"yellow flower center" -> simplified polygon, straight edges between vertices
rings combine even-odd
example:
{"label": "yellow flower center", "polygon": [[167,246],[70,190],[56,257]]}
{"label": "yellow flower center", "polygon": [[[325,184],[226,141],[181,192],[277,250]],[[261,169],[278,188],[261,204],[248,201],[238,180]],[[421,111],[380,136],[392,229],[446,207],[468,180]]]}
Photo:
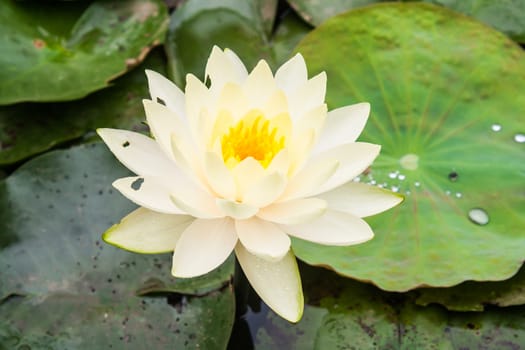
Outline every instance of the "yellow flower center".
{"label": "yellow flower center", "polygon": [[246,158],[251,157],[256,160],[265,168],[269,165],[277,153],[285,147],[285,136],[278,136],[278,130],[259,110],[252,110],[246,114],[243,118],[234,125],[221,137],[222,153],[224,162],[230,169]]}

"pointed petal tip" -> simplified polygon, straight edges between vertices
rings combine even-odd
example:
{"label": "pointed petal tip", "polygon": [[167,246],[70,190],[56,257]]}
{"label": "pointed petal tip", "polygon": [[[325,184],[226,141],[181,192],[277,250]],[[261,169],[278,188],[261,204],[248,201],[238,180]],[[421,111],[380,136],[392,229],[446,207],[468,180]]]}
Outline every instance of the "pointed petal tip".
{"label": "pointed petal tip", "polygon": [[300,275],[295,256],[291,250],[278,262],[269,262],[251,254],[241,244],[237,244],[235,251],[238,261],[251,285],[264,302],[277,314],[281,317],[291,322],[297,322],[301,319],[304,308],[304,299],[303,295]]}

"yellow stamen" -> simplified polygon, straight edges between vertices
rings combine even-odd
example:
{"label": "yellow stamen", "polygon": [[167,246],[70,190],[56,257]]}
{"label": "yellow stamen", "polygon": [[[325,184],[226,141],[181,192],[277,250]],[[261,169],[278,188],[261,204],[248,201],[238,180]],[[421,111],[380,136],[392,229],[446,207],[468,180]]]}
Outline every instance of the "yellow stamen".
{"label": "yellow stamen", "polygon": [[278,131],[276,127],[271,124],[270,120],[266,119],[262,113],[258,110],[252,110],[226,132],[221,138],[222,153],[225,164],[231,169],[246,158],[251,157],[258,161],[263,167],[267,167],[278,152],[284,148],[285,144],[285,136],[277,137]]}

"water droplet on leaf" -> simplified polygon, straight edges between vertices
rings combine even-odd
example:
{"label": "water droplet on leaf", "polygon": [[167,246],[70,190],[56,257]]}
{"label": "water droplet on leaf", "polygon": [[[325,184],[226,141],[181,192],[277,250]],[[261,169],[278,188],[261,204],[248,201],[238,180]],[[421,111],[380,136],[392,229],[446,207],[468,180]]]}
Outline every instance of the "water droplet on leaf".
{"label": "water droplet on leaf", "polygon": [[499,132],[502,128],[503,127],[499,124],[492,124],[491,127],[492,131],[497,132]]}
{"label": "water droplet on leaf", "polygon": [[488,224],[489,220],[489,216],[487,212],[484,209],[480,208],[474,208],[468,211],[468,218],[474,223],[480,225],[484,225]]}
{"label": "water droplet on leaf", "polygon": [[514,140],[519,143],[525,143],[525,134],[521,133],[519,133],[514,136]]}

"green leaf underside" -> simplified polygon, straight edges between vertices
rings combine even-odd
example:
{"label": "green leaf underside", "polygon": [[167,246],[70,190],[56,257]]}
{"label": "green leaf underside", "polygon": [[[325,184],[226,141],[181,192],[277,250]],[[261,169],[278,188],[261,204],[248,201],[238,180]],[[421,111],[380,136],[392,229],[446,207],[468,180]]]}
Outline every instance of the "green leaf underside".
{"label": "green leaf underside", "polygon": [[525,342],[525,306],[501,309],[493,308],[482,313],[470,312],[448,312],[439,306],[423,307],[413,305],[411,299],[401,294],[383,292],[372,286],[342,278],[329,271],[303,266],[301,273],[303,277],[306,302],[305,312],[302,320],[296,325],[290,324],[276,316],[273,312],[266,308],[259,314],[248,314],[247,316],[254,338],[255,350],[290,349],[313,350],[349,348],[354,349],[422,349],[519,349]]}
{"label": "green leaf underside", "polygon": [[165,59],[161,49],[156,49],[151,52],[143,63],[133,71],[117,79],[111,87],[95,93],[81,100],[58,103],[25,103],[0,107],[0,165],[15,163],[33,155],[40,153],[58,144],[79,138],[87,132],[92,131],[99,127],[121,128],[135,131],[146,132],[147,128],[144,123],[145,117],[142,100],[149,97],[148,87],[144,69],[151,69],[165,75]]}
{"label": "green leaf underside", "polygon": [[204,76],[204,68],[211,49],[215,45],[233,50],[242,60],[249,71],[261,59],[265,59],[271,66],[275,68],[289,58],[293,48],[297,43],[310,29],[292,13],[286,15],[276,29],[274,35],[268,30],[269,16],[273,19],[276,9],[277,2],[273,0],[269,1],[252,0],[240,2],[231,0],[218,2],[212,2],[204,0],[194,0],[185,3],[172,15],[166,40],[166,50],[168,55],[170,74],[178,86],[185,86],[185,74],[192,73],[202,80]]}
{"label": "green leaf underside", "polygon": [[[68,349],[72,348],[87,349],[125,346],[131,349],[143,349],[147,343],[162,349],[167,343],[176,346],[199,346],[206,348],[215,344],[226,344],[233,323],[234,309],[233,293],[229,282],[233,272],[233,259],[205,277],[193,279],[176,279],[171,276],[171,254],[155,255],[133,254],[106,244],[100,238],[102,232],[133,209],[133,205],[110,187],[114,179],[129,174],[102,144],[74,147],[70,150],[52,152],[28,162],[0,184],[0,315],[0,345],[9,348],[25,344],[37,348]],[[170,308],[165,296],[141,297],[136,295],[164,293],[185,293],[197,295],[182,298],[181,294],[169,294]]]}
{"label": "green leaf underside", "polygon": [[[426,2],[443,6],[476,19],[508,35],[515,40],[519,42],[525,42],[525,12],[525,1],[521,0],[508,0],[504,1],[482,0],[423,0]],[[353,9],[372,4],[386,1],[382,0],[341,0],[328,3],[317,0],[289,0],[292,7],[295,8],[304,20],[313,25],[317,26],[329,18],[347,11]]]}
{"label": "green leaf underside", "polygon": [[[467,280],[502,280],[510,277],[519,269],[525,256],[525,187],[525,159],[524,144],[515,141],[515,135],[524,133],[525,97],[516,91],[525,91],[525,57],[521,49],[504,36],[481,24],[440,7],[423,4],[377,4],[330,19],[308,35],[295,50],[303,54],[312,74],[325,70],[328,76],[327,100],[330,109],[366,100],[373,106],[370,118],[361,139],[382,145],[381,154],[373,165],[369,174],[361,177],[362,182],[380,184],[406,195],[406,200],[399,206],[385,213],[368,219],[376,234],[374,239],[364,244],[351,247],[326,247],[298,240],[293,241],[294,250],[298,257],[311,264],[328,266],[343,275],[371,282],[386,290],[403,291],[420,286],[451,286]],[[488,214],[489,222],[485,225],[474,224],[469,218],[469,211],[480,207]],[[412,154],[419,156],[416,170],[402,161],[403,157]],[[499,124],[502,130],[492,131]]]}
{"label": "green leaf underside", "polygon": [[425,306],[432,304],[439,304],[445,306],[448,310],[463,311],[483,311],[486,307],[491,305],[504,306],[520,305],[525,304],[525,269],[523,266],[518,273],[508,280],[496,282],[476,282],[468,281],[453,287],[445,288],[424,288],[414,291],[416,298],[416,304]]}
{"label": "green leaf underside", "polygon": [[102,1],[93,2],[78,19],[79,11],[86,5],[52,4],[57,7],[56,11],[39,4],[2,0],[0,18],[0,46],[4,51],[0,57],[0,64],[3,68],[0,72],[0,105],[26,101],[59,101],[76,99],[108,86],[108,82],[141,62],[152,47],[162,42],[166,30],[167,18],[165,5],[160,0]]}

